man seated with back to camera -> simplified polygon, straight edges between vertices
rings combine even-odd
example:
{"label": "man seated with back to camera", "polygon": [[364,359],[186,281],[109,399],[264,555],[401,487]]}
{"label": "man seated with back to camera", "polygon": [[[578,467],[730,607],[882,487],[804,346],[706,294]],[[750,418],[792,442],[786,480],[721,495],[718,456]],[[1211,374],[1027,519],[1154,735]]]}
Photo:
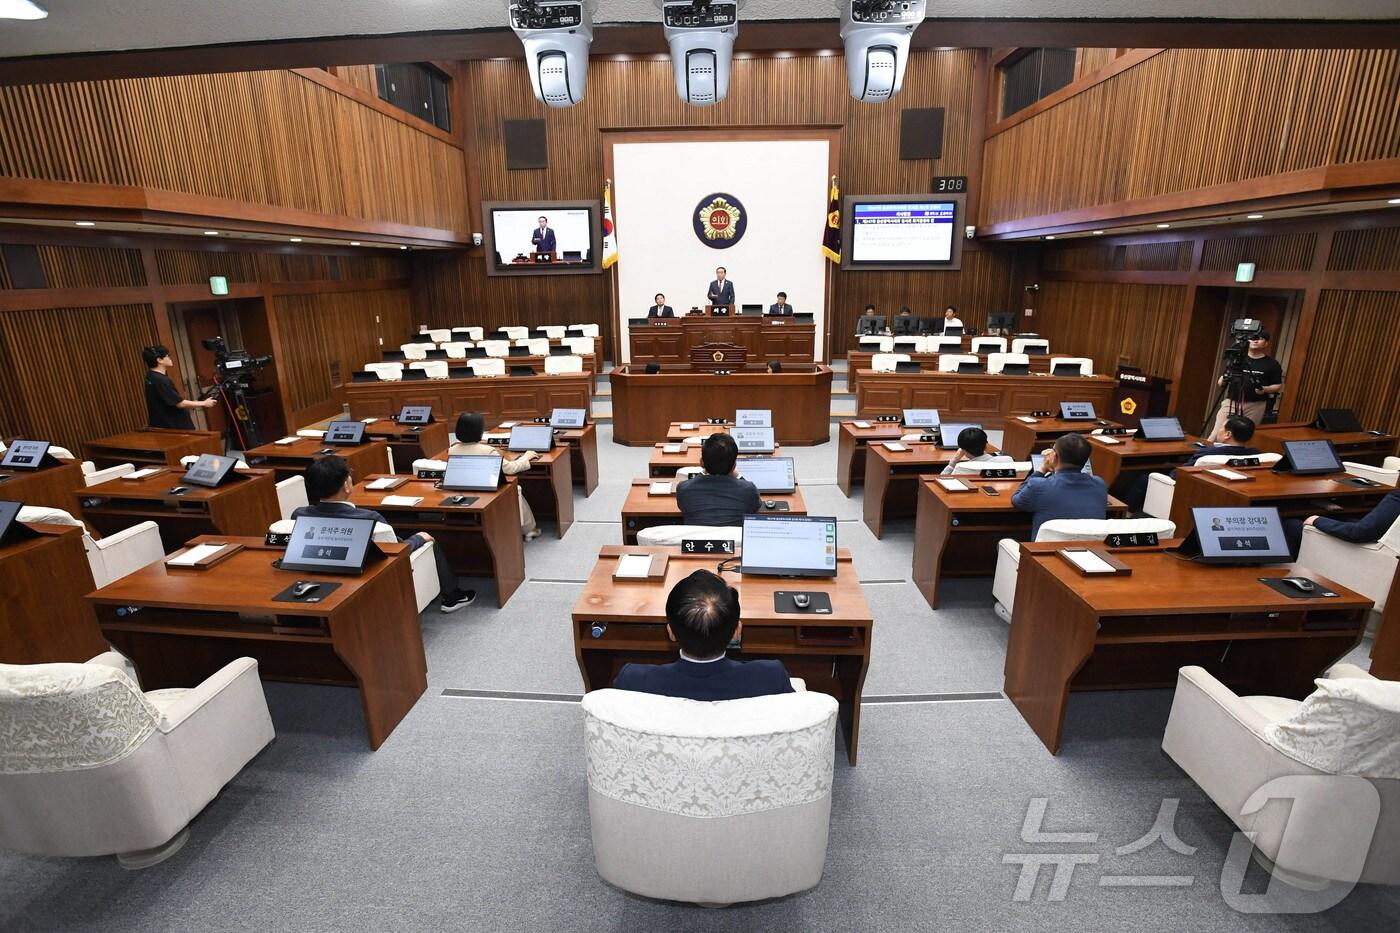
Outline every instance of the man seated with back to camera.
{"label": "man seated with back to camera", "polygon": [[[366,519],[385,524],[389,524],[379,512],[357,507],[348,501],[353,489],[354,480],[346,459],[335,455],[330,455],[314,461],[306,469],[304,477],[308,498],[313,504],[296,508],[291,515],[293,519],[301,517]],[[455,573],[450,569],[443,547],[435,547],[434,554],[441,595],[440,611],[444,613],[454,612],[471,604],[476,599],[476,591],[460,589]],[[400,541],[408,544],[415,551],[434,539],[427,532],[420,532]]]}
{"label": "man seated with back to camera", "polygon": [[[1253,420],[1242,414],[1228,416],[1218,434],[1215,445],[1197,449],[1182,466],[1195,466],[1202,457],[1210,456],[1248,457],[1260,454],[1259,450],[1246,444],[1255,434],[1255,424]],[[1124,495],[1124,502],[1133,511],[1141,511],[1145,503],[1149,481],[1148,474],[1141,474]],[[1177,467],[1168,471],[1167,475],[1175,477]]]}
{"label": "man seated with back to camera", "polygon": [[739,593],[709,570],[698,570],[677,583],[667,596],[666,611],[668,637],[679,645],[679,660],[666,664],[628,663],[621,669],[611,685],[618,689],[704,701],[720,701],[794,692],[781,660],[737,661],[726,657],[727,645],[741,634]]}
{"label": "man seated with back to camera", "polygon": [[1089,442],[1081,434],[1068,434],[1061,437],[1043,455],[1042,472],[1033,472],[1012,495],[1012,505],[1022,511],[1033,513],[1032,541],[1045,521],[1057,519],[1105,519],[1107,511],[1107,488],[1102,478],[1082,473],[1090,454]]}
{"label": "man seated with back to camera", "polygon": [[676,499],[685,524],[708,526],[737,526],[742,524],[744,515],[757,513],[761,505],[759,493],[753,483],[735,474],[738,449],[733,437],[723,432],[707,436],[701,446],[701,458],[705,472],[688,478],[676,488]]}
{"label": "man seated with back to camera", "polygon": [[988,437],[983,429],[975,427],[968,427],[961,430],[958,436],[958,449],[951,460],[941,472],[945,475],[952,474],[959,463],[968,462],[1011,461],[1009,457],[987,453]]}

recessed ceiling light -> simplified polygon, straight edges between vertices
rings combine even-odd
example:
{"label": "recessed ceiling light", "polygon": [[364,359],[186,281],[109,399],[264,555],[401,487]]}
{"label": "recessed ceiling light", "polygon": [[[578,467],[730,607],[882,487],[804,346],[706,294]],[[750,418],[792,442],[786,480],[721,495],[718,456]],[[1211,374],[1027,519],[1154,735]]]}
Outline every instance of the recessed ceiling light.
{"label": "recessed ceiling light", "polygon": [[1159,229],[1165,229],[1170,227],[1170,223],[1160,223],[1155,226]]}
{"label": "recessed ceiling light", "polygon": [[1055,235],[1046,235],[1043,239],[1049,240],[1053,240],[1056,238]]}
{"label": "recessed ceiling light", "polygon": [[402,250],[407,250],[410,248],[406,245],[401,245],[399,248]]}
{"label": "recessed ceiling light", "polygon": [[297,237],[291,237],[290,242],[298,243],[303,242],[303,238]]}
{"label": "recessed ceiling light", "polygon": [[358,241],[351,241],[349,245],[354,246],[360,246],[362,242]]}
{"label": "recessed ceiling light", "polygon": [[49,15],[46,10],[29,0],[0,0],[0,19],[36,20],[45,19]]}
{"label": "recessed ceiling light", "polygon": [[207,230],[203,232],[203,235],[208,236],[215,236],[219,235],[219,231],[211,230]]}
{"label": "recessed ceiling light", "polygon": [[1393,205],[1400,205],[1400,198],[1393,198],[1388,200],[1388,204]]}
{"label": "recessed ceiling light", "polygon": [[1102,235],[1106,232],[1103,230],[1094,230],[1092,235]]}
{"label": "recessed ceiling light", "polygon": [[1256,220],[1265,218],[1263,214],[1259,214],[1248,214],[1246,219]]}
{"label": "recessed ceiling light", "polygon": [[74,224],[81,227],[90,227],[95,226],[95,222],[89,221],[78,221]]}

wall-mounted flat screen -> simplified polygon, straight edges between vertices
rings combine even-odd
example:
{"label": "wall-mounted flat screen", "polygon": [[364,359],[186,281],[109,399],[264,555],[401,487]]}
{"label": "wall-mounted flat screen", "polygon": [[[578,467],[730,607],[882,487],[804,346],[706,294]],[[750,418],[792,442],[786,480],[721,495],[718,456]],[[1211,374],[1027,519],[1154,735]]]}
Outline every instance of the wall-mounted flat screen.
{"label": "wall-mounted flat screen", "polygon": [[487,272],[493,275],[595,273],[600,271],[601,245],[600,212],[598,202],[581,201],[577,202],[483,202]]}
{"label": "wall-mounted flat screen", "polygon": [[963,202],[960,196],[847,196],[842,218],[849,229],[843,252],[843,268],[896,269],[941,268],[959,268],[961,256]]}

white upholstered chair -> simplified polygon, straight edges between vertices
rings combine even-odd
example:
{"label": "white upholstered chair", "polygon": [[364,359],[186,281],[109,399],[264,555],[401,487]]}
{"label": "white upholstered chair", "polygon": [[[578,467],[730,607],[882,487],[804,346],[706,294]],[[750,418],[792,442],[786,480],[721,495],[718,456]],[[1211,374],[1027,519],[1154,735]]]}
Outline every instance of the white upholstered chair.
{"label": "white upholstered chair", "polygon": [[980,364],[980,358],[974,355],[951,353],[941,353],[938,358],[938,372],[956,372],[961,364],[965,362]]}
{"label": "white upholstered chair", "polygon": [[1400,566],[1400,518],[1378,541],[1366,544],[1355,544],[1327,534],[1314,527],[1304,526],[1297,564],[1360,593],[1374,602],[1370,623],[1377,626],[1384,613]]}
{"label": "white upholstered chair", "polygon": [[[189,467],[193,466],[198,460],[198,455],[187,455],[179,459],[182,466]],[[243,459],[235,459],[234,466],[235,471],[245,472],[253,469]],[[306,436],[324,436],[324,431],[311,435],[303,435]]]}
{"label": "white upholstered chair", "polygon": [[1020,364],[1029,366],[1029,358],[1027,354],[1021,353],[992,352],[987,356],[987,373],[992,374],[1001,373],[1006,366]]}
{"label": "white upholstered chair", "polygon": [[544,360],[544,370],[546,374],[557,374],[580,373],[584,370],[582,357],[574,355],[568,356],[546,356]]}
{"label": "white upholstered chair", "polygon": [[566,326],[560,325],[546,325],[538,328],[538,331],[543,333],[548,340],[564,340],[567,331]]}
{"label": "white upholstered chair", "polygon": [[483,359],[473,359],[468,361],[468,365],[477,376],[503,376],[505,372],[505,361],[498,357]]}
{"label": "white upholstered chair", "polygon": [[1039,337],[1012,338],[1011,348],[1012,352],[1031,354],[1049,354],[1049,340]]}
{"label": "white upholstered chair", "polygon": [[[1108,534],[1135,534],[1156,533],[1161,540],[1175,535],[1175,524],[1165,519],[1148,518],[1144,519],[1059,519],[1043,522],[1035,539],[1036,542],[1057,541],[1102,541]],[[1008,538],[999,540],[993,584],[994,610],[1004,622],[1011,624],[1019,567],[1021,542]]]}
{"label": "white upholstered chair", "polygon": [[0,665],[0,847],[31,855],[68,857],[114,855],[125,868],[145,868],[175,854],[188,838],[188,825],[275,735],[254,659],[235,659],[194,688],[142,692],[124,672],[125,659],[111,651],[82,664]]}
{"label": "white upholstered chair", "polygon": [[[1163,519],[1169,519],[1176,481],[1171,475],[1164,473],[1151,473],[1148,477],[1148,483],[1143,507],[1143,511],[1150,516]],[[1198,458],[1197,465],[1204,466],[1224,466],[1228,461],[1238,457],[1227,455],[1209,455]],[[1271,465],[1281,460],[1281,455],[1276,453],[1263,453],[1256,455],[1261,465]]]}
{"label": "white upholstered chair", "polygon": [[656,526],[638,531],[638,544],[644,546],[677,546],[686,539],[725,540],[735,542],[736,548],[742,543],[742,526],[706,526],[677,524]]}
{"label": "white upholstered chair", "polygon": [[859,347],[862,351],[885,352],[892,352],[894,348],[894,338],[885,336],[871,335],[866,335],[859,338],[858,343]]}
{"label": "white upholstered chair", "polygon": [[942,353],[951,352],[956,353],[962,349],[962,337],[940,336],[928,336],[925,344],[926,352]]}
{"label": "white upholstered chair", "polygon": [[873,355],[871,363],[872,370],[876,372],[895,372],[898,362],[908,362],[912,359],[908,353],[878,353]]}
{"label": "white upholstered chair", "polygon": [[714,905],[779,897],[812,888],[821,880],[829,832],[837,701],[829,695],[806,691],[719,702],[704,702],[603,688],[583,696],[586,769],[593,848],[598,874],[609,884],[646,897]]}
{"label": "white upholstered chair", "polygon": [[290,519],[294,510],[309,505],[304,478],[300,476],[294,476],[276,483],[276,489],[279,507],[279,512],[282,519]]}
{"label": "white upholstered chair", "polygon": [[1052,357],[1049,366],[1049,371],[1053,373],[1056,367],[1078,366],[1080,376],[1088,377],[1094,375],[1093,361],[1088,358],[1060,357]]}
{"label": "white upholstered chair", "polygon": [[410,363],[408,368],[421,370],[425,372],[429,379],[449,379],[450,369],[448,362],[444,360],[431,360]]}
{"label": "white upholstered chair", "polygon": [[468,339],[479,342],[484,339],[485,331],[483,327],[479,326],[469,326],[464,328],[457,328],[458,331],[465,330],[468,334]]}
{"label": "white upholstered chair", "polygon": [[449,359],[465,359],[465,350],[475,345],[469,341],[455,341],[442,344],[442,349],[446,350]]}
{"label": "white upholstered chair", "polygon": [[899,335],[892,338],[894,346],[909,349],[917,353],[917,348],[924,338],[917,335]]}
{"label": "white upholstered chair", "polygon": [[98,485],[131,473],[135,472],[135,466],[131,463],[123,463],[102,469],[87,470],[86,468],[89,464],[84,462],[84,484],[89,487]]}
{"label": "white upholstered chair", "polygon": [[995,455],[990,460],[982,461],[961,461],[954,466],[952,475],[980,475],[981,469],[1014,469],[1020,472],[1029,472],[1032,467],[1031,461],[1016,461],[1008,455]]}
{"label": "white upholstered chair", "polygon": [[[1400,682],[1378,680],[1353,664],[1337,664],[1316,681],[1316,690],[1302,701],[1269,696],[1238,696],[1200,666],[1182,667],[1161,747],[1243,833],[1251,833],[1254,858],[1279,881],[1314,890],[1325,880],[1400,885]],[[1284,778],[1277,803],[1268,804],[1268,784]]]}
{"label": "white upholstered chair", "polygon": [[502,358],[508,356],[510,345],[510,340],[487,340],[482,342],[478,345],[487,352],[488,357],[497,358]]}
{"label": "white upholstered chair", "polygon": [[1342,462],[1347,473],[1387,485],[1397,485],[1400,481],[1400,457],[1387,457],[1381,467],[1347,461]]}
{"label": "white upholstered chair", "polygon": [[433,344],[408,343],[401,345],[400,349],[408,361],[420,361],[426,359],[426,351],[434,346]]}
{"label": "white upholstered chair", "polygon": [[587,324],[576,325],[569,329],[582,336],[592,338],[598,338],[600,335],[600,326],[595,323],[585,323]]}
{"label": "white upholstered chair", "polygon": [[550,343],[548,338],[542,337],[527,339],[524,344],[528,349],[531,355],[542,356],[548,356],[550,352]]}
{"label": "white upholstered chair", "polygon": [[580,336],[568,337],[563,339],[562,345],[568,347],[572,353],[580,355],[591,355],[595,353],[595,336],[585,335]]}
{"label": "white upholstered chair", "polygon": [[[421,613],[440,593],[440,586],[437,574],[433,550],[437,545],[436,540],[427,543],[410,554],[410,561],[417,611]],[[375,523],[371,540],[382,543],[394,543],[399,540],[392,526],[382,523]],[[270,524],[269,531],[274,533],[289,534],[294,528],[295,520],[283,519]]]}
{"label": "white upholstered chair", "polygon": [[529,326],[512,325],[499,328],[506,336],[508,340],[514,341],[528,338],[529,334]]}
{"label": "white upholstered chair", "polygon": [[365,371],[374,372],[380,381],[401,381],[404,367],[402,363],[396,362],[372,362],[365,365]]}
{"label": "white upholstered chair", "polygon": [[84,547],[95,588],[100,588],[165,557],[158,525],[153,521],[145,521],[98,539],[92,538],[83,524],[66,511],[42,506],[22,506],[16,520],[26,524],[51,524],[84,528],[83,539]]}
{"label": "white upholstered chair", "polygon": [[426,332],[427,336],[435,343],[440,344],[453,340],[451,328],[443,328],[441,329],[431,329]]}
{"label": "white upholstered chair", "polygon": [[976,337],[971,339],[971,352],[976,354],[1003,353],[1007,352],[1008,342],[1005,337]]}

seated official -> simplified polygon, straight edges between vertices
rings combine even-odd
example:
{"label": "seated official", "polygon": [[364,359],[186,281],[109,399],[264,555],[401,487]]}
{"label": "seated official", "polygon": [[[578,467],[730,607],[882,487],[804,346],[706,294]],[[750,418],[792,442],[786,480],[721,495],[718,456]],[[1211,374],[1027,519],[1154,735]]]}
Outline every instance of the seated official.
{"label": "seated official", "polygon": [[[331,455],[314,461],[307,467],[304,477],[308,497],[313,504],[296,508],[291,515],[293,519],[301,517],[369,519],[379,523],[389,524],[380,513],[354,506],[348,500],[352,492],[354,480],[347,462],[339,456]],[[471,604],[476,599],[476,591],[459,589],[456,576],[449,566],[444,549],[436,546],[434,554],[441,595],[440,611],[444,613],[454,612]],[[421,532],[399,541],[409,544],[414,551],[434,539],[427,532]]]}
{"label": "seated official", "polygon": [[693,476],[681,483],[676,490],[676,499],[685,524],[709,526],[740,526],[745,515],[757,513],[761,505],[759,493],[753,483],[735,474],[738,449],[735,440],[727,433],[717,433],[706,437],[701,446],[701,458],[705,473]]}
{"label": "seated official", "polygon": [[1103,479],[1081,472],[1090,455],[1090,444],[1081,434],[1068,434],[1061,437],[1043,455],[1042,472],[1031,474],[1012,495],[1012,505],[1022,511],[1033,513],[1032,540],[1045,521],[1056,519],[1105,519],[1107,511],[1107,488]]}
{"label": "seated official", "polygon": [[1299,553],[1303,526],[1311,526],[1326,534],[1354,544],[1367,544],[1377,542],[1400,518],[1400,491],[1394,491],[1387,494],[1369,513],[1354,521],[1345,521],[1320,515],[1312,515],[1301,521],[1295,519],[1285,520],[1284,528],[1291,555],[1295,560]]}
{"label": "seated official", "polygon": [[958,449],[951,460],[941,472],[945,475],[952,474],[959,463],[968,462],[983,462],[1009,459],[987,453],[988,437],[983,429],[975,427],[968,427],[959,432],[958,439]]}
{"label": "seated official", "polygon": [[945,309],[944,316],[944,324],[945,332],[948,327],[964,327],[963,322],[958,316],[956,306],[950,305]]}
{"label": "seated official", "polygon": [[[1247,416],[1238,414],[1230,416],[1222,427],[1216,445],[1199,449],[1185,462],[1184,466],[1195,466],[1203,456],[1223,456],[1238,457],[1257,456],[1261,451],[1246,444],[1252,438],[1256,427],[1254,421]],[[1124,496],[1124,501],[1132,511],[1141,511],[1145,503],[1149,481],[1148,474],[1144,473],[1134,481]],[[1167,475],[1175,477],[1177,468],[1172,468]]]}
{"label": "seated official", "polygon": [[698,570],[676,584],[667,596],[666,611],[668,637],[679,645],[679,661],[667,664],[626,663],[613,681],[613,688],[702,701],[720,701],[794,692],[781,660],[735,661],[726,657],[726,647],[742,633],[738,592],[709,570]]}
{"label": "seated official", "polygon": [[791,305],[787,303],[787,293],[780,290],[777,294],[775,303],[771,305],[768,311],[768,316],[790,316],[794,313]]}
{"label": "seated official", "polygon": [[652,318],[664,317],[669,318],[676,316],[674,310],[671,306],[667,305],[664,294],[659,293],[654,296],[654,306],[649,307],[647,317]]}
{"label": "seated official", "polygon": [[[485,424],[483,415],[476,412],[459,413],[454,432],[457,441],[449,447],[448,455],[505,455],[505,449],[491,446],[482,442]],[[521,529],[526,541],[536,539],[542,534],[531,509],[517,483]],[[506,475],[516,475],[528,471],[537,454],[533,451],[525,451],[516,459],[503,459],[502,472]]]}

